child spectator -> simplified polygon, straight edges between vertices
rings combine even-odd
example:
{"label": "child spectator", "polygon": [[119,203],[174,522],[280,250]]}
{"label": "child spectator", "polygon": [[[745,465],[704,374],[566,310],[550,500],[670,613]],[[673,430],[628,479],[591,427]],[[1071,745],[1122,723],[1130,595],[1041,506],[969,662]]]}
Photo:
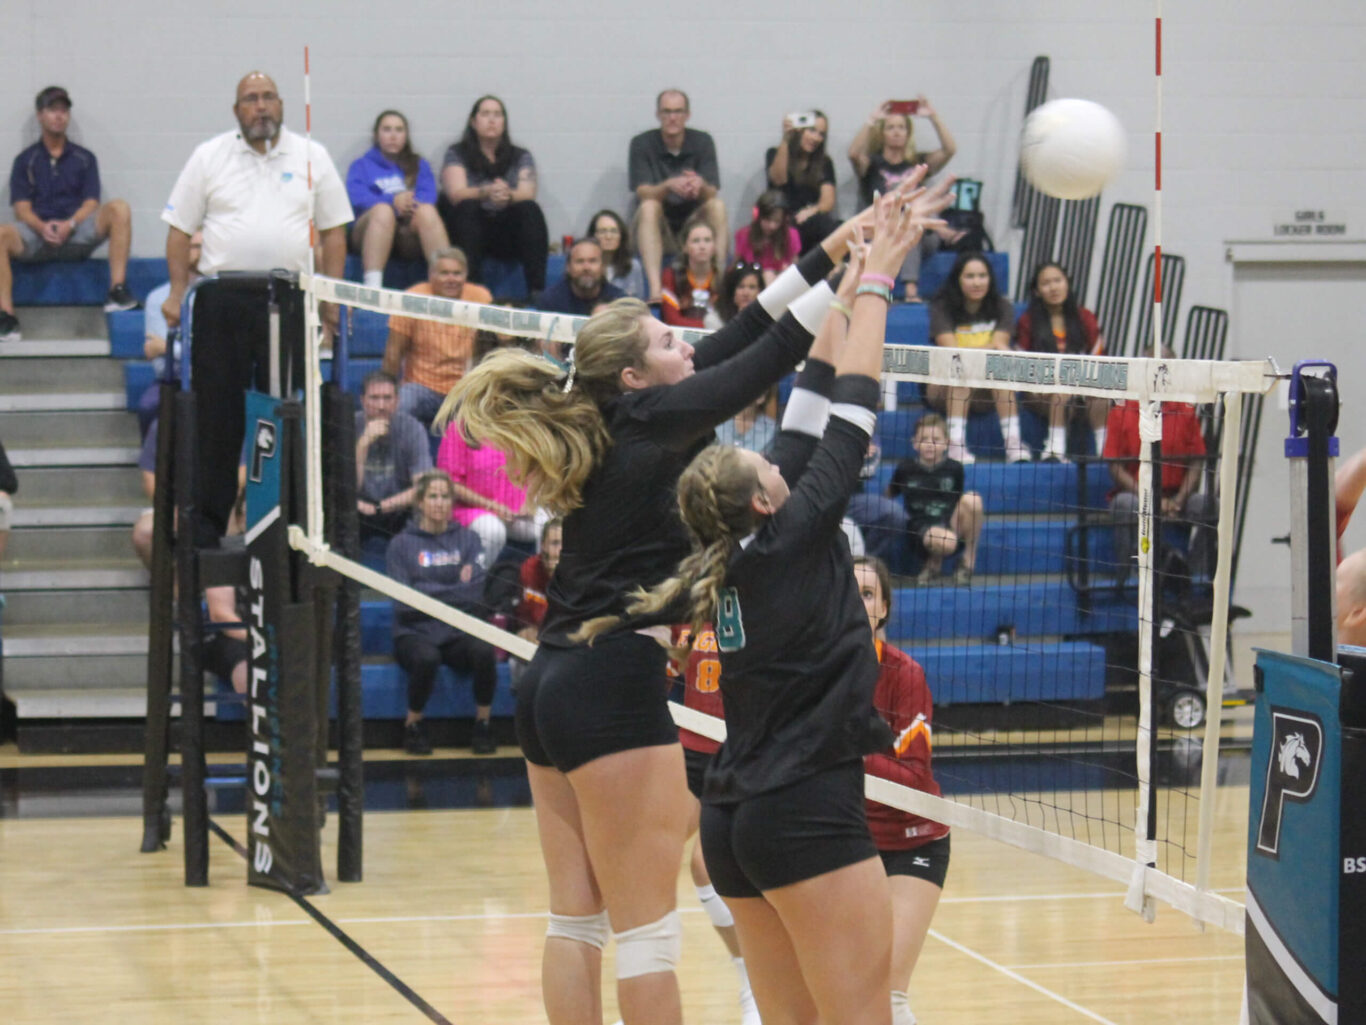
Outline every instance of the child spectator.
{"label": "child spectator", "polygon": [[791,226],[787,203],[781,192],[771,189],[761,195],[756,204],[752,223],[737,230],[735,237],[735,253],[740,260],[758,264],[762,270],[764,285],[770,284],[779,273],[795,262],[803,245],[798,230]]}
{"label": "child spectator", "polygon": [[515,611],[516,629],[520,637],[536,642],[548,606],[547,595],[548,584],[558,564],[562,548],[562,519],[555,518],[549,520],[543,525],[540,536],[540,549],[538,553],[527,557],[520,567],[519,575],[522,588],[522,594]]}
{"label": "child spectator", "polygon": [[436,182],[430,164],[413,151],[407,119],[399,111],[385,110],[377,117],[372,130],[372,148],[349,166],[346,188],[356,219],[349,232],[350,249],[361,254],[365,287],[381,288],[384,267],[392,254],[407,260],[422,259],[450,245],[446,230],[434,206],[437,198]]}
{"label": "child spectator", "polygon": [[769,188],[779,190],[783,195],[793,223],[800,234],[800,250],[803,254],[837,227],[838,220],[834,213],[836,197],[836,180],[833,162],[827,153],[828,122],[824,112],[814,110],[802,116],[811,119],[811,123],[795,126],[790,115],[783,118],[783,142],[767,151],[765,160]]}
{"label": "child spectator", "polygon": [[461,139],[448,148],[443,165],[438,208],[451,240],[468,255],[470,280],[483,283],[482,260],[485,252],[520,262],[528,289],[533,295],[545,289],[549,235],[542,210],[536,202],[537,178],[535,162],[530,152],[512,144],[505,107],[497,97],[486,95],[474,101]]}
{"label": "child spectator", "polygon": [[[941,347],[1008,349],[1014,320],[1014,307],[998,290],[990,264],[981,253],[964,253],[959,256],[930,308],[930,337]],[[1021,440],[1018,414],[1013,391],[1001,389],[988,390],[930,384],[925,387],[926,402],[935,409],[947,414],[950,458],[966,464],[976,460],[966,447],[966,422],[972,406],[990,399],[999,415],[1007,462],[1027,461],[1031,454]]]}
{"label": "child spectator", "polygon": [[723,276],[713,309],[709,310],[704,320],[704,327],[708,330],[715,330],[729,322],[756,298],[763,287],[762,269],[757,263],[738,261],[730,266]]}
{"label": "child spectator", "polygon": [[[1033,274],[1030,303],[1016,325],[1015,348],[1025,351],[1054,352],[1076,355],[1104,355],[1105,343],[1096,315],[1078,303],[1065,270],[1058,263],[1046,262],[1039,265]],[[1042,459],[1047,462],[1065,462],[1068,422],[1084,410],[1093,433],[1095,454],[1103,453],[1109,404],[1104,398],[1027,393],[1022,400],[1027,408],[1048,421],[1049,431]]]}
{"label": "child spectator", "polygon": [[[446,472],[434,469],[419,477],[416,487],[416,515],[407,528],[389,543],[385,570],[390,577],[444,603],[474,615],[482,615],[485,571],[479,536],[451,519],[453,486]],[[490,724],[491,706],[496,687],[496,653],[490,644],[401,603],[396,603],[393,630],[395,660],[408,675],[408,710],[405,722],[404,749],[412,755],[431,755],[432,747],[423,725],[424,712],[441,665],[472,674],[477,716],[471,745],[474,754],[490,754],[497,751]]]}
{"label": "child spectator", "polygon": [[703,216],[696,215],[683,227],[683,249],[675,263],[663,271],[661,318],[667,325],[703,328],[707,312],[713,308],[715,299],[715,237],[711,226]]}
{"label": "child spectator", "polygon": [[646,298],[647,286],[642,263],[633,254],[629,231],[623,219],[615,211],[604,209],[596,213],[590,221],[588,235],[596,238],[601,248],[606,281],[628,296],[642,300]]}
{"label": "child spectator", "polygon": [[896,470],[888,489],[889,496],[902,498],[907,514],[907,531],[913,547],[925,562],[915,581],[923,586],[941,575],[943,559],[956,553],[962,553],[953,581],[959,586],[969,584],[974,571],[984,512],[981,496],[975,491],[964,491],[964,468],[962,463],[947,456],[949,442],[944,420],[936,414],[927,414],[918,421],[913,440],[917,458],[901,461]]}

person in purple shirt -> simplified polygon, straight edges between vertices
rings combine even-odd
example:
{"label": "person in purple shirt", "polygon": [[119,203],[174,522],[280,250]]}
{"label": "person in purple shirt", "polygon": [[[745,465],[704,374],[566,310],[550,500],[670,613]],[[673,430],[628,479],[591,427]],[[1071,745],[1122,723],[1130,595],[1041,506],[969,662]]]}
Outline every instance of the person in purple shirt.
{"label": "person in purple shirt", "polygon": [[108,312],[138,308],[140,304],[126,287],[126,272],[131,243],[131,215],[128,203],[120,198],[101,204],[98,164],[94,153],[67,139],[72,101],[67,91],[59,86],[48,86],[36,96],[36,117],[41,129],[41,139],[15,157],[10,178],[10,193],[17,224],[0,226],[0,341],[20,340],[20,325],[14,311],[11,262],[76,261],[85,259],[106,239],[110,241],[109,256],[111,285],[104,308]]}
{"label": "person in purple shirt", "polygon": [[431,165],[413,151],[407,118],[396,110],[384,110],[373,125],[371,149],[350,164],[345,185],[356,218],[349,235],[350,249],[361,254],[366,287],[381,287],[384,267],[391,254],[407,260],[423,259],[450,245],[444,224],[436,211],[437,187]]}
{"label": "person in purple shirt", "polygon": [[574,242],[568,254],[565,277],[545,289],[536,300],[535,307],[540,310],[588,317],[600,305],[608,303],[625,295],[623,290],[609,283],[605,278],[601,245],[592,237],[585,237]]}

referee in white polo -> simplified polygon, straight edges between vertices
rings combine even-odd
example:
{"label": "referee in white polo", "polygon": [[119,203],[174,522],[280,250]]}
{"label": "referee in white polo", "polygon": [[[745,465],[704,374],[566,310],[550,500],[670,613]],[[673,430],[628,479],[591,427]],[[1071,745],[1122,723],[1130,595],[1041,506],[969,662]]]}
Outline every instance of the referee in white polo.
{"label": "referee in white polo", "polygon": [[[191,235],[202,230],[203,248],[198,270],[206,276],[226,271],[307,270],[309,246],[309,166],[311,157],[315,220],[321,240],[321,272],[337,278],[343,275],[346,249],[345,225],[354,218],[345,188],[326,149],[283,127],[283,104],[273,79],[261,72],[251,72],[238,82],[234,110],[240,129],[221,134],[198,146],[181,172],[161,217],[169,226],[166,250],[172,290],[162,308],[169,328],[178,324],[189,277]],[[253,384],[263,392],[268,386],[268,309],[263,293],[214,288],[197,294],[192,347],[192,377],[196,381],[200,489],[196,543],[207,546],[223,535],[236,492],[236,474],[244,428],[243,389]],[[294,366],[302,366],[303,301],[297,290],[280,295],[281,351],[294,354]],[[336,308],[326,304],[321,311],[325,325],[335,328]]]}

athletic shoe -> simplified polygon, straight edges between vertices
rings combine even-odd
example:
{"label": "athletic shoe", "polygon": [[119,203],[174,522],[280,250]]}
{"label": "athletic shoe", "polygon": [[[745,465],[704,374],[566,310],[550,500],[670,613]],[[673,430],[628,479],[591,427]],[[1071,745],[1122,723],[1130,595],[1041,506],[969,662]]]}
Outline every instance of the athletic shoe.
{"label": "athletic shoe", "polygon": [[403,745],[405,752],[411,755],[424,756],[433,754],[433,749],[422,721],[420,720],[409,724],[405,727]]}
{"label": "athletic shoe", "polygon": [[1068,464],[1071,462],[1064,453],[1057,452],[1050,448],[1045,448],[1042,454],[1040,461],[1045,463],[1062,464]]}
{"label": "athletic shoe", "polygon": [[973,569],[961,564],[956,568],[954,576],[954,582],[956,586],[966,586],[970,585],[973,574]]}
{"label": "athletic shoe", "polygon": [[134,297],[125,284],[121,283],[115,285],[109,290],[103,310],[108,313],[138,309],[142,307],[142,303]]}
{"label": "athletic shoe", "polygon": [[10,313],[0,310],[0,342],[11,342],[21,340],[20,324],[16,316]]}
{"label": "athletic shoe", "polygon": [[478,755],[488,755],[496,753],[498,745],[492,733],[490,723],[486,720],[475,720],[471,746],[472,753]]}
{"label": "athletic shoe", "polygon": [[975,463],[975,456],[967,449],[966,444],[950,442],[947,449],[947,457],[956,461],[964,465],[969,465]]}
{"label": "athletic shoe", "polygon": [[1032,460],[1032,455],[1028,447],[1018,439],[1009,439],[1006,443],[1005,450],[1007,463],[1017,463]]}

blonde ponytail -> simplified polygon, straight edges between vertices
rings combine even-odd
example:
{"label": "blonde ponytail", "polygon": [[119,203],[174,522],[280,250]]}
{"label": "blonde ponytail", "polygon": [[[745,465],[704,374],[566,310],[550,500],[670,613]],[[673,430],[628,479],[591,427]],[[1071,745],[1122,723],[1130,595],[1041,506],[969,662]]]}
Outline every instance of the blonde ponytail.
{"label": "blonde ponytail", "polygon": [[608,305],[585,324],[576,338],[573,373],[566,373],[548,360],[517,349],[500,349],[488,355],[459,381],[444,401],[434,421],[434,430],[456,420],[468,439],[500,450],[507,456],[509,477],[527,491],[528,502],[563,516],[582,504],[582,488],[612,442],[600,408],[623,391],[621,372],[630,366],[642,370],[648,341],[644,326],[650,308],[636,299],[620,299]]}

